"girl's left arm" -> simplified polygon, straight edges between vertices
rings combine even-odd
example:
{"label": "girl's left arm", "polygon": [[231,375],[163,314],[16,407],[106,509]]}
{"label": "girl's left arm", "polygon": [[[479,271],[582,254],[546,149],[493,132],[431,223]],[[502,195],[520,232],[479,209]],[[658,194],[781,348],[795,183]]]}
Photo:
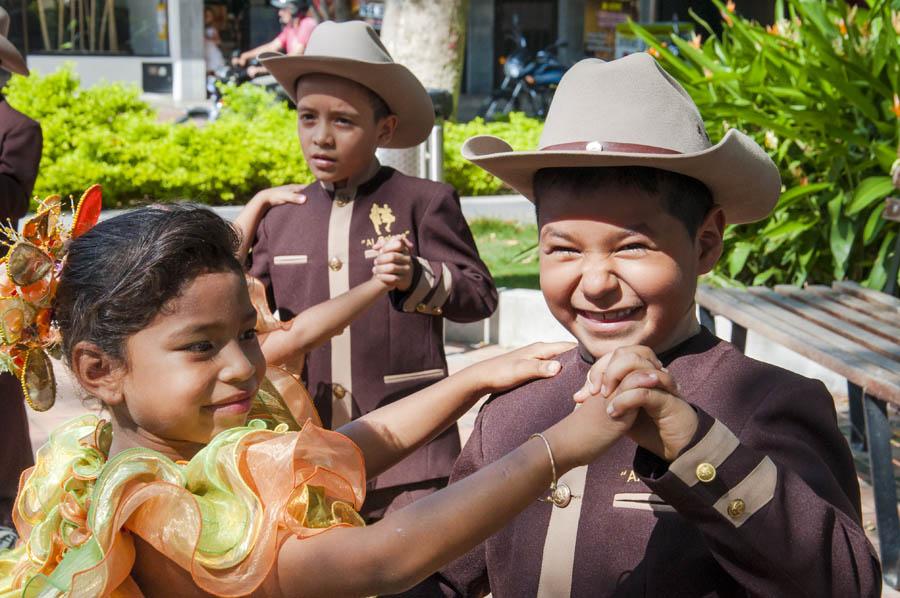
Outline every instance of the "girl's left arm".
{"label": "girl's left arm", "polygon": [[377,476],[435,437],[456,421],[484,395],[508,390],[532,379],[552,377],[560,371],[560,364],[552,358],[573,347],[572,343],[536,343],[507,354],[475,364],[405,398],[375,410],[341,427],[337,431],[351,438],[361,449],[365,458],[367,477]]}

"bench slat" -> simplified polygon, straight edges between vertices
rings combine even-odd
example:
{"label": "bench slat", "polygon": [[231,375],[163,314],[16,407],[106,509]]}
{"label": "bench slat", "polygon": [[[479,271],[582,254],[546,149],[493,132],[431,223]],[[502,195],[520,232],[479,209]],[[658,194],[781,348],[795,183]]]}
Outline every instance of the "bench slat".
{"label": "bench slat", "polygon": [[[700,286],[697,293],[697,301],[704,307],[731,320],[737,324],[762,335],[814,361],[848,379],[881,399],[900,404],[900,381],[893,372],[866,361],[863,357],[866,353],[881,357],[869,350],[844,339],[831,332],[817,327],[792,314],[782,318],[772,315],[782,310],[775,308],[764,310],[759,306],[767,303],[747,293],[732,293],[726,290]],[[810,328],[816,328],[830,338],[830,342],[823,342],[818,335],[810,332]]]}
{"label": "bench slat", "polygon": [[879,291],[866,288],[852,281],[838,281],[833,283],[834,288],[848,292],[871,303],[878,304],[893,308],[894,312],[896,318],[900,318],[900,299]]}
{"label": "bench slat", "polygon": [[[823,285],[809,285],[805,290],[822,296],[831,301],[839,303],[861,313],[868,315],[897,329],[898,318],[892,309],[882,304],[872,304],[852,295],[839,291]],[[900,338],[899,332],[897,338]]]}
{"label": "bench slat", "polygon": [[[817,292],[812,286],[802,289],[794,286],[784,285],[775,285],[775,291],[803,302],[847,322],[851,325],[860,327],[889,341],[896,347],[900,334],[900,327],[876,318],[853,307],[847,306],[839,302],[834,291],[827,287],[820,287],[828,291],[824,293]],[[900,346],[896,349],[900,352]]]}
{"label": "bench slat", "polygon": [[844,335],[850,338],[855,342],[868,348],[896,362],[894,367],[900,371],[900,345],[891,342],[862,328],[841,320],[821,310],[813,308],[795,298],[785,295],[764,287],[754,287],[749,289],[750,292],[792,312],[801,317],[817,325],[827,329],[839,335]]}

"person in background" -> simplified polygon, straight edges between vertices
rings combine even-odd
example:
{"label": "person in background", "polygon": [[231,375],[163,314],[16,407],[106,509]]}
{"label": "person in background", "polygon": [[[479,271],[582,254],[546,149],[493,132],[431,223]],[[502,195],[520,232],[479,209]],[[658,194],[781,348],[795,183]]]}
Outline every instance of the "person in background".
{"label": "person in background", "polygon": [[[15,229],[19,218],[25,215],[37,175],[42,149],[42,137],[40,125],[11,107],[2,95],[2,89],[10,73],[28,76],[28,70],[22,56],[7,38],[10,22],[9,14],[0,6],[0,222]],[[11,547],[18,537],[12,527],[11,512],[18,486],[19,475],[23,469],[33,464],[26,413],[18,380],[12,374],[4,373],[0,375],[0,419],[3,423],[3,432],[0,436],[0,525],[0,549]],[[7,252],[6,244],[0,246],[0,257]]]}
{"label": "person in background", "polygon": [[[302,55],[310,37],[317,24],[316,19],[308,15],[310,5],[308,0],[271,0],[270,4],[278,10],[278,18],[283,27],[281,33],[271,41],[242,53],[235,61],[240,66],[245,66],[247,62],[266,52],[281,52],[288,55]],[[248,70],[248,74],[253,77],[267,72],[264,66],[251,66]]]}
{"label": "person in background", "polygon": [[211,74],[218,69],[226,64],[220,48],[221,41],[218,29],[216,26],[214,13],[210,7],[204,7],[204,55],[207,73]]}

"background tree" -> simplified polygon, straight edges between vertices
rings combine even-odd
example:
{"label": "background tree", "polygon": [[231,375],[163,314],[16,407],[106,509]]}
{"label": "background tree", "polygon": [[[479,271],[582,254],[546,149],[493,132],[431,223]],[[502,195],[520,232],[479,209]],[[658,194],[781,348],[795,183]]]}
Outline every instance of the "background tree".
{"label": "background tree", "polygon": [[422,81],[426,88],[439,88],[451,91],[454,99],[454,115],[458,99],[464,54],[466,25],[469,4],[467,0],[386,0],[381,37],[395,61],[405,65]]}

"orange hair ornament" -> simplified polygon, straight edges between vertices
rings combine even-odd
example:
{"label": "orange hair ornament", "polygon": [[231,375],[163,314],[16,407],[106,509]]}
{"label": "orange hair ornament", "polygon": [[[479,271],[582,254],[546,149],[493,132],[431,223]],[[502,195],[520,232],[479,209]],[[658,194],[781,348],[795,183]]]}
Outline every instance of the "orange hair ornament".
{"label": "orange hair ornament", "polygon": [[3,227],[10,250],[0,262],[0,370],[14,374],[20,381],[26,402],[36,411],[46,411],[55,402],[56,384],[49,355],[58,356],[60,336],[52,320],[52,305],[69,240],[84,234],[97,223],[102,205],[101,186],[93,185],[83,194],[74,211],[73,223],[69,229],[64,228],[61,221],[61,200],[59,196],[51,196],[40,202],[38,213],[24,224],[21,234],[9,227]]}

